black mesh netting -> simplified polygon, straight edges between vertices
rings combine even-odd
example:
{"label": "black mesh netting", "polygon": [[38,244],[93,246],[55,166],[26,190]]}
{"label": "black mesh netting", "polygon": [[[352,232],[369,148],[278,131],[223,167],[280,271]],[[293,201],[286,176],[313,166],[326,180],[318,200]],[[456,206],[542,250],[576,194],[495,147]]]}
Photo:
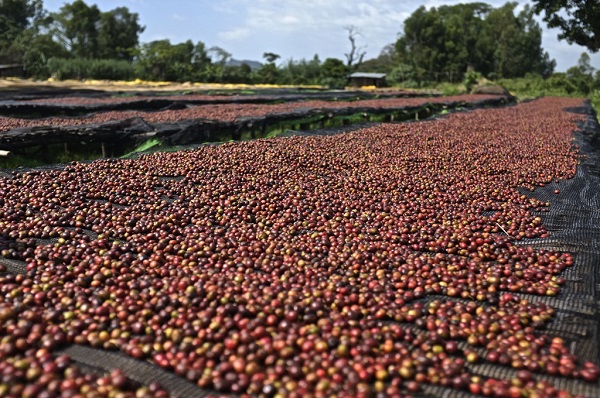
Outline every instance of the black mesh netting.
{"label": "black mesh netting", "polygon": [[196,397],[200,398],[215,395],[214,391],[203,390],[193,383],[184,378],[166,371],[155,365],[145,361],[137,360],[116,352],[112,352],[79,345],[73,345],[57,352],[57,355],[66,354],[83,368],[94,373],[102,374],[110,372],[113,368],[119,368],[131,379],[142,384],[147,385],[156,382],[160,383],[173,397],[184,398],[189,398]]}
{"label": "black mesh netting", "polygon": [[[573,144],[577,146],[582,156],[576,175],[573,179],[550,183],[531,192],[523,189],[524,194],[551,203],[548,211],[539,214],[549,233],[548,238],[523,240],[519,244],[545,249],[574,252],[574,266],[565,271],[562,275],[567,281],[558,296],[554,297],[518,294],[532,302],[545,302],[556,309],[556,317],[541,332],[564,339],[568,344],[570,351],[580,359],[600,363],[600,318],[598,314],[598,302],[600,294],[600,222],[600,149],[597,141],[600,136],[600,127],[591,106],[588,104],[584,107],[570,110],[587,115],[580,130],[574,134]],[[72,345],[59,352],[68,355],[83,367],[101,373],[117,367],[122,369],[130,378],[141,383],[160,382],[172,395],[180,397],[202,397],[211,393],[199,388],[185,379],[149,363],[133,359],[122,354],[82,346]],[[600,385],[565,377],[535,374],[537,379],[549,381],[558,388],[589,397],[600,397]],[[517,370],[504,366],[487,363],[467,365],[471,372],[476,375],[508,379],[516,375]],[[470,393],[433,385],[422,385],[422,391],[417,397],[474,397]],[[25,273],[25,263],[0,258],[0,262],[12,272]],[[314,131],[309,134],[334,134],[357,129],[357,125],[352,127]],[[304,134],[308,132],[290,131],[289,135]],[[479,354],[484,356],[485,350],[481,347]],[[444,297],[447,300],[461,300]]]}
{"label": "black mesh netting", "polygon": [[[557,297],[543,297],[528,295],[520,295],[532,301],[544,301],[557,309],[557,317],[548,327],[549,334],[564,338],[570,342],[572,352],[582,359],[598,363],[600,359],[599,345],[600,341],[599,329],[598,302],[600,290],[599,280],[600,246],[600,153],[598,145],[600,130],[595,113],[589,104],[583,107],[568,110],[585,115],[585,121],[581,123],[580,130],[574,134],[573,142],[579,149],[581,160],[574,179],[550,183],[531,192],[522,191],[529,196],[550,203],[549,211],[537,214],[541,217],[549,233],[547,238],[521,241],[521,244],[528,245],[538,248],[574,252],[574,266],[562,273],[567,282]],[[590,397],[600,397],[600,387],[570,380],[555,377],[550,379],[557,387]]]}

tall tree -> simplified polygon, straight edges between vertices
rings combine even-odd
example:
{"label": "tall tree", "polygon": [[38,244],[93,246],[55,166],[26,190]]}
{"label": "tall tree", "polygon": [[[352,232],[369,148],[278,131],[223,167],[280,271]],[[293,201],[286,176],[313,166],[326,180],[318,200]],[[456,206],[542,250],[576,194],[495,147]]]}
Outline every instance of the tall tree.
{"label": "tall tree", "polygon": [[127,7],[118,7],[110,11],[101,14],[99,34],[99,54],[101,58],[121,59],[130,61],[134,58],[135,51],[139,43],[139,36],[146,28],[139,24],[139,17],[137,13],[131,13]]}
{"label": "tall tree", "polygon": [[327,58],[321,66],[321,77],[320,84],[325,85],[331,87],[344,87],[347,82],[348,67],[344,63],[343,61],[335,58]]}
{"label": "tall tree", "polygon": [[586,95],[590,94],[594,85],[594,76],[595,68],[591,65],[589,53],[583,52],[578,61],[577,65],[570,68],[566,71],[566,75],[572,84],[576,87],[578,91]]}
{"label": "tall tree", "polygon": [[[5,62],[10,61],[17,62],[20,60],[13,57],[17,54],[10,54],[9,50],[20,35],[24,33],[27,29],[32,27],[35,21],[43,17],[44,12],[41,0],[2,0],[0,3],[0,61]],[[3,57],[6,60],[2,61]]]}
{"label": "tall tree", "polygon": [[298,61],[291,59],[285,61],[281,67],[280,83],[293,85],[308,84],[319,84],[320,72],[320,66],[321,62],[316,54],[311,60],[302,59]]}
{"label": "tall tree", "polygon": [[276,60],[280,58],[280,55],[270,52],[265,52],[264,54],[263,52],[263,57],[269,64],[273,64]]}
{"label": "tall tree", "polygon": [[529,72],[541,74],[546,74],[548,67],[545,63],[546,58],[541,45],[541,29],[533,17],[533,10],[527,5],[517,16],[514,13],[518,3],[510,2],[491,11],[485,21],[484,33],[487,47],[490,52],[488,59],[493,63],[486,65],[498,77],[514,77],[523,76]]}
{"label": "tall tree", "polygon": [[280,55],[270,52],[264,52],[263,57],[267,63],[262,65],[256,72],[258,82],[266,84],[275,84],[278,80],[281,72],[275,64],[275,61],[280,58]]}
{"label": "tall tree", "polygon": [[559,28],[561,31],[558,36],[560,40],[565,40],[570,43],[575,43],[588,48],[592,52],[596,52],[600,50],[600,2],[593,0],[531,0],[534,4],[533,8],[536,14],[544,13],[543,20],[547,23],[549,28]]}
{"label": "tall tree", "polygon": [[365,46],[358,46],[356,42],[358,37],[362,34],[360,32],[355,26],[351,25],[344,28],[348,34],[348,38],[351,44],[351,48],[349,52],[345,54],[347,68],[351,70],[357,67],[362,63],[366,53],[364,50]]}
{"label": "tall tree", "polygon": [[405,21],[404,31],[395,44],[397,62],[411,67],[413,77],[418,83],[424,80],[460,80],[469,68],[477,70],[486,76],[508,77],[521,76],[528,72],[545,73],[554,66],[548,55],[541,49],[541,29],[534,19],[532,10],[527,6],[516,17],[514,13],[517,3],[508,3],[497,9],[483,3],[471,3],[427,9],[423,6],[419,8]]}
{"label": "tall tree", "polygon": [[198,41],[193,51],[192,62],[194,64],[196,69],[202,69],[211,63],[211,59],[204,43],[200,41]]}
{"label": "tall tree", "polygon": [[425,75],[429,72],[433,72],[440,69],[441,65],[437,59],[439,55],[443,36],[444,34],[443,29],[437,8],[432,8],[429,12],[425,6],[421,6],[406,19],[404,23],[404,34],[397,40],[395,48],[401,62],[411,65],[415,73],[414,76],[418,83],[425,79]]}
{"label": "tall tree", "polygon": [[21,63],[25,72],[26,76],[32,77],[45,78],[49,77],[49,73],[47,69],[47,62],[49,58],[54,57],[65,58],[69,57],[68,51],[61,45],[53,40],[52,35],[46,32],[46,21],[40,21],[21,33],[14,41],[8,51],[11,58]]}
{"label": "tall tree", "polygon": [[101,13],[96,5],[89,6],[82,0],[75,0],[73,3],[67,4],[60,8],[60,12],[52,14],[55,21],[53,32],[55,37],[70,51],[73,56],[83,58],[96,58],[100,55],[99,36],[99,32],[101,24]]}
{"label": "tall tree", "polygon": [[357,71],[365,72],[369,72],[388,73],[394,68],[395,64],[396,56],[395,49],[393,44],[387,44],[381,51],[378,57],[364,61],[357,67]]}
{"label": "tall tree", "polygon": [[[212,57],[211,57],[213,63],[219,64],[224,66],[229,60],[230,59],[232,54],[228,52],[222,48],[217,46],[212,46],[208,51],[209,54],[212,54]],[[212,58],[213,56],[215,59]]]}
{"label": "tall tree", "polygon": [[182,81],[191,80],[195,73],[193,62],[195,58],[195,51],[198,47],[190,40],[176,44],[171,44],[168,39],[149,42],[142,45],[136,63],[139,70],[145,78],[153,80]]}

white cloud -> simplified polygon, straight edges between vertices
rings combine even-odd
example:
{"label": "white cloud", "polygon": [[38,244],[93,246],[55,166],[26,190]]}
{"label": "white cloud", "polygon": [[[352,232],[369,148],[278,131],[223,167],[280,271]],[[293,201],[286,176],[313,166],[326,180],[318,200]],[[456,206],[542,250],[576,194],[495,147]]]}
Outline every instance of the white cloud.
{"label": "white cloud", "polygon": [[[217,44],[230,51],[236,56],[241,53],[247,58],[265,51],[272,51],[282,55],[282,60],[289,59],[312,58],[313,54],[318,54],[322,60],[328,57],[344,58],[344,53],[350,49],[346,27],[353,25],[360,34],[357,38],[357,45],[367,50],[367,58],[376,57],[385,45],[395,42],[404,22],[421,4],[427,8],[458,4],[457,0],[418,0],[414,1],[380,0],[357,0],[353,2],[346,2],[338,0],[223,0],[209,3],[212,10],[233,24],[222,23],[224,27],[216,36]],[[556,40],[556,31],[549,31],[539,17],[535,17],[544,31],[543,46],[558,63],[557,70],[565,69],[567,63],[576,61],[582,51],[580,47],[570,46],[565,42]],[[499,7],[505,4],[507,0],[486,0],[493,7]],[[527,4],[531,4],[530,0],[518,0],[517,12]],[[478,2],[481,0],[461,0],[465,2]]]}
{"label": "white cloud", "polygon": [[[254,1],[251,6],[246,0],[237,0],[239,8],[246,8],[244,24],[236,29],[219,33],[218,38],[230,43],[247,38],[251,34],[258,41],[262,36],[266,42],[278,42],[273,46],[286,47],[285,42],[291,45],[301,39],[308,54],[294,54],[295,57],[309,57],[327,42],[326,46],[339,48],[339,57],[343,57],[343,52],[348,50],[349,44],[345,28],[352,25],[360,34],[357,38],[357,45],[366,48],[369,52],[368,56],[376,56],[384,46],[394,41],[402,26],[402,21],[411,14],[410,6],[405,3],[387,0],[361,1],[357,3],[340,2],[339,0],[262,0]],[[231,8],[236,0],[230,0],[226,5]],[[262,44],[257,42],[257,46]]]}
{"label": "white cloud", "polygon": [[173,19],[177,21],[184,21],[185,19],[184,17],[176,13],[173,13],[172,15],[172,19]]}
{"label": "white cloud", "polygon": [[244,27],[240,27],[228,31],[220,32],[216,35],[221,39],[225,41],[237,41],[248,38],[251,33],[250,29]]}

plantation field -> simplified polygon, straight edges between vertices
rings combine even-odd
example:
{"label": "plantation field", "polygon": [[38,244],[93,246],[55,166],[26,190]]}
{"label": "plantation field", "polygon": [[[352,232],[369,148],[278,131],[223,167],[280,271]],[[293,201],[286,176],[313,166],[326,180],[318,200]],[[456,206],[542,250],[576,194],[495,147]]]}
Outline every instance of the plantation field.
{"label": "plantation field", "polygon": [[[595,299],[599,251],[597,241],[600,198],[596,193],[598,124],[588,103],[579,98],[543,98],[520,104],[488,103],[483,96],[292,101],[264,104],[214,104],[145,112],[131,110],[99,111],[92,115],[48,118],[3,117],[4,135],[20,127],[47,130],[141,118],[148,124],[196,120],[241,121],[285,112],[352,112],[377,109],[410,109],[412,122],[363,123],[334,130],[295,131],[287,136],[197,146],[183,151],[146,153],[132,159],[102,159],[29,169],[17,168],[0,172],[0,397],[176,397],[204,396],[315,397],[436,397],[443,396],[540,397],[599,396],[598,308]],[[414,107],[435,103],[460,104],[427,120],[414,120]]]}

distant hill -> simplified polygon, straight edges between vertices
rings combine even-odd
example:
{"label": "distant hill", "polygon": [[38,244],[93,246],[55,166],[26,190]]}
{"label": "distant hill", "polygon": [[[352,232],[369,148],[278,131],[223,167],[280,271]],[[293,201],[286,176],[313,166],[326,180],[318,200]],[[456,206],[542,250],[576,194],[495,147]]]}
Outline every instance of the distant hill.
{"label": "distant hill", "polygon": [[262,65],[263,64],[257,61],[243,60],[230,59],[225,65],[228,66],[241,66],[242,64],[246,64],[253,70],[259,69]]}

